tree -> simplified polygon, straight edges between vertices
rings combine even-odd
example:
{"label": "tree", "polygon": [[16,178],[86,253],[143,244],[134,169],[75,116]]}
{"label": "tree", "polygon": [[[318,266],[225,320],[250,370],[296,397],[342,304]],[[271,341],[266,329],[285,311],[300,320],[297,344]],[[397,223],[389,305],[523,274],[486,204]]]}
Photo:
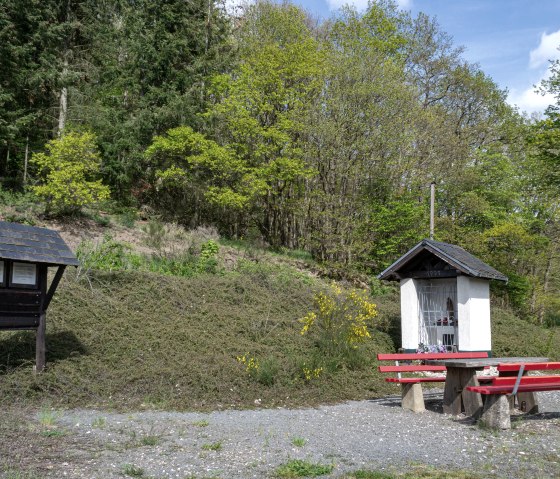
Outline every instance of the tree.
{"label": "tree", "polygon": [[109,198],[109,189],[97,179],[101,162],[101,157],[95,143],[95,136],[90,133],[75,133],[71,132],[64,135],[47,143],[46,148],[47,152],[34,154],[30,160],[37,166],[39,174],[42,178],[43,184],[33,187],[33,191],[46,202],[46,211],[62,214],[75,213],[83,207],[105,199]]}
{"label": "tree", "polygon": [[164,1],[152,0],[102,2],[98,0],[90,0],[91,6],[88,11],[88,37],[93,45],[89,54],[89,81],[80,92],[82,98],[69,113],[69,121],[84,123],[97,133],[103,158],[102,175],[116,197],[124,201],[128,199],[134,184],[143,182],[143,153],[156,135],[162,135],[169,129],[184,125],[200,129],[203,122],[199,116],[207,107],[207,90],[209,78],[223,71],[230,62],[230,24],[220,0],[168,0]]}
{"label": "tree", "polygon": [[[246,210],[253,200],[255,195],[260,193],[259,189],[265,189],[266,185],[254,176],[254,171],[228,147],[223,147],[189,127],[184,126],[169,130],[165,135],[156,137],[145,153],[152,183],[157,196],[154,200],[170,216],[194,227],[208,220],[220,224],[220,216],[227,212],[235,216]],[[214,209],[218,209],[219,213],[214,215]]]}
{"label": "tree", "polygon": [[318,95],[322,86],[323,57],[305,14],[298,8],[289,4],[277,5],[267,2],[259,2],[246,10],[238,35],[240,43],[240,64],[229,74],[214,78],[212,91],[215,102],[206,116],[213,127],[212,135],[220,144],[227,145],[242,159],[250,170],[253,179],[267,187],[258,189],[248,213],[251,222],[257,226],[264,239],[273,246],[293,245],[297,234],[294,213],[303,181],[312,174],[304,161],[300,141],[304,127],[303,118],[312,98]]}

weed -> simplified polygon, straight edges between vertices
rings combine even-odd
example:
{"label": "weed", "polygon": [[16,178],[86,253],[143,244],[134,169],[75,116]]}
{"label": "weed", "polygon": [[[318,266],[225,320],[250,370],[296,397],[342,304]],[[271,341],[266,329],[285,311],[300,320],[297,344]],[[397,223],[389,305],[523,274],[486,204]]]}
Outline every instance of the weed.
{"label": "weed", "polygon": [[373,471],[361,470],[353,472],[348,476],[348,479],[352,478],[353,479],[396,479],[394,475],[383,472]]}
{"label": "weed", "polygon": [[202,445],[202,449],[208,451],[220,451],[222,448],[222,442],[220,441],[217,442],[204,444]]}
{"label": "weed", "polygon": [[277,362],[274,358],[268,358],[261,362],[257,358],[253,357],[246,353],[245,355],[237,357],[237,361],[241,363],[245,367],[245,371],[254,379],[265,386],[271,386],[275,383],[275,378],[279,368]]}
{"label": "weed", "polygon": [[41,435],[45,437],[57,437],[64,436],[65,434],[65,432],[60,430],[54,429],[46,429],[41,432]]}
{"label": "weed", "polygon": [[158,444],[160,440],[161,439],[157,436],[153,435],[147,435],[142,437],[140,441],[142,445],[147,446],[154,446]]}
{"label": "weed", "polygon": [[106,423],[106,419],[103,417],[98,417],[93,420],[91,425],[93,428],[97,428],[101,429],[105,427]]}
{"label": "weed", "polygon": [[131,464],[127,464],[123,465],[122,470],[123,474],[131,477],[140,478],[144,477],[145,472],[142,468],[135,466]]}
{"label": "weed", "polygon": [[198,420],[200,421],[195,421],[193,424],[193,426],[198,427],[206,427],[210,424],[208,420]]}
{"label": "weed", "polygon": [[137,210],[133,208],[124,208],[118,216],[118,220],[119,224],[128,228],[133,228],[137,219]]}
{"label": "weed", "polygon": [[292,445],[296,446],[297,447],[304,447],[307,442],[307,440],[301,437],[293,437],[291,441]]}
{"label": "weed", "polygon": [[334,465],[315,464],[304,460],[291,460],[276,469],[276,476],[283,478],[310,477],[315,477],[328,474],[334,469]]}
{"label": "weed", "polygon": [[40,424],[45,427],[49,427],[54,426],[56,422],[59,418],[61,414],[58,412],[51,409],[43,409],[39,412],[38,416]]}

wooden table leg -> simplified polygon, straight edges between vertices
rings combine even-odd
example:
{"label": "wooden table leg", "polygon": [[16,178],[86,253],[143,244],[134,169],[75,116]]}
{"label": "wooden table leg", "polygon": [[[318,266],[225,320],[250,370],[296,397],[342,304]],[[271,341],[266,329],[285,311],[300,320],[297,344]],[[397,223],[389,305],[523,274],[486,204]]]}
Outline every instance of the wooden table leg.
{"label": "wooden table leg", "polygon": [[474,418],[478,419],[482,413],[483,409],[483,403],[481,394],[466,390],[467,386],[480,386],[476,374],[476,370],[472,369],[463,369],[461,378],[462,390],[462,396],[465,412],[465,414]]}
{"label": "wooden table leg", "polygon": [[444,390],[443,403],[443,411],[445,414],[458,415],[461,413],[461,393],[462,389],[461,384],[461,368],[456,368],[448,367],[447,372]]}

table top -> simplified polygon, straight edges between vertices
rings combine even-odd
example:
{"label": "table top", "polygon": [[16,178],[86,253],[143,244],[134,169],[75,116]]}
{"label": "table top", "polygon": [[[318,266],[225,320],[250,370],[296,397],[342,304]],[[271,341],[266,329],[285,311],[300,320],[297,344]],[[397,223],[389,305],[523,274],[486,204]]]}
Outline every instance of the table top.
{"label": "table top", "polygon": [[543,357],[507,357],[503,358],[488,358],[466,359],[458,359],[426,360],[425,363],[432,365],[443,365],[447,367],[478,369],[490,366],[498,366],[499,364],[510,363],[521,364],[526,363],[545,362],[549,362],[549,358]]}

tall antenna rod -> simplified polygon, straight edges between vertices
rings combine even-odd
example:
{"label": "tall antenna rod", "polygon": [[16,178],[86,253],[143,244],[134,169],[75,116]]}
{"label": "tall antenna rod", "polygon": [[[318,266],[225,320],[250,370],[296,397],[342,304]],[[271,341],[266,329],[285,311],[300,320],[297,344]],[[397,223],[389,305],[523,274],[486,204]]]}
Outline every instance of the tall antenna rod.
{"label": "tall antenna rod", "polygon": [[430,199],[430,239],[432,240],[434,239],[434,235],[435,213],[435,182],[432,182],[430,186],[430,194],[431,192]]}

